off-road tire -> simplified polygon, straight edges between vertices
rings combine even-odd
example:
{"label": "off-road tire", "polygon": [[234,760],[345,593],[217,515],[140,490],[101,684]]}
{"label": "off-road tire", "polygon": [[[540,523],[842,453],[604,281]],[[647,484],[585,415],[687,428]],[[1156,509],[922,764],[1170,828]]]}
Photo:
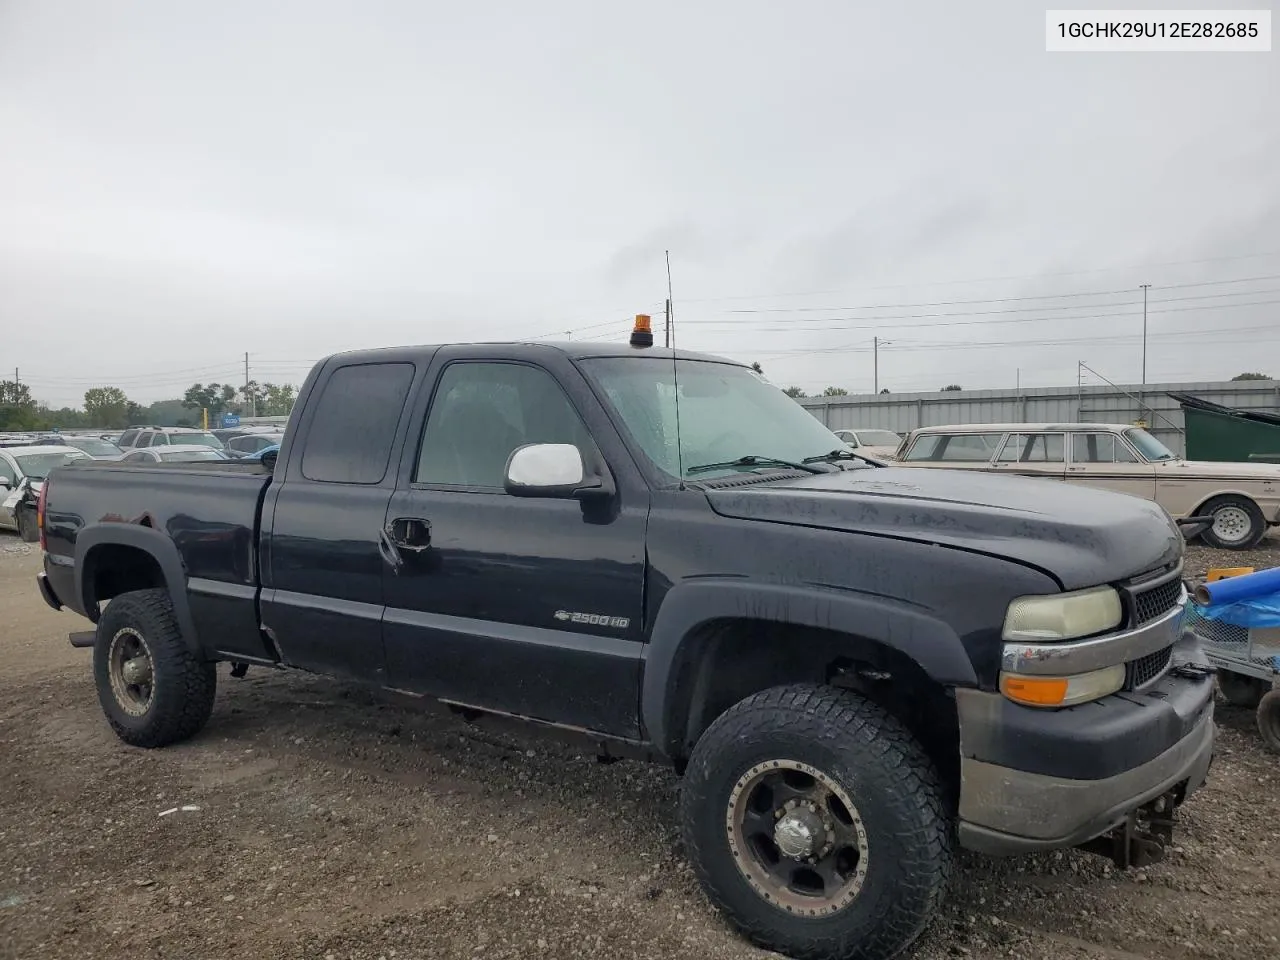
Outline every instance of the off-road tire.
{"label": "off-road tire", "polygon": [[[953,859],[953,826],[943,800],[944,790],[935,767],[903,723],[881,707],[854,693],[824,686],[794,685],[765,690],[736,704],[717,719],[696,744],[684,775],[681,805],[682,830],[686,852],[709,898],[756,944],[804,960],[889,960],[915,941],[939,909],[947,890]],[[726,827],[726,813],[735,782],[754,767],[776,759],[796,760],[823,772],[847,792],[860,813],[867,836],[867,873],[854,900],[834,913],[810,918],[787,912],[756,892],[735,862]]]}
{"label": "off-road tire", "polygon": [[28,506],[19,505],[16,509],[15,514],[19,537],[24,542],[31,543],[39,541],[39,531],[35,512]]}
{"label": "off-road tire", "polygon": [[[216,688],[216,665],[194,654],[179,630],[170,599],[164,590],[150,589],[125,593],[115,597],[103,612],[97,626],[94,654],[94,676],[99,699],[110,726],[125,743],[145,748],[162,747],[190,738],[202,729],[211,714]],[[137,714],[128,711],[114,691],[110,675],[109,659],[112,641],[122,630],[135,632],[146,643],[152,666],[152,694],[144,712]]]}
{"label": "off-road tire", "polygon": [[1256,718],[1259,731],[1263,741],[1267,748],[1274,753],[1280,754],[1280,690],[1273,689],[1262,697],[1257,709]]}
{"label": "off-road tire", "polygon": [[1248,498],[1232,495],[1225,495],[1211,499],[1198,510],[1196,515],[1211,517],[1219,512],[1230,509],[1242,511],[1248,516],[1250,525],[1247,534],[1241,539],[1233,541],[1224,540],[1215,533],[1212,525],[1200,534],[1201,539],[1210,547],[1227,550],[1243,550],[1250,549],[1258,544],[1267,531],[1266,519],[1258,506]]}
{"label": "off-road tire", "polygon": [[1231,705],[1253,710],[1258,707],[1263,697],[1271,687],[1267,682],[1256,678],[1219,669],[1216,677],[1219,689],[1224,699]]}

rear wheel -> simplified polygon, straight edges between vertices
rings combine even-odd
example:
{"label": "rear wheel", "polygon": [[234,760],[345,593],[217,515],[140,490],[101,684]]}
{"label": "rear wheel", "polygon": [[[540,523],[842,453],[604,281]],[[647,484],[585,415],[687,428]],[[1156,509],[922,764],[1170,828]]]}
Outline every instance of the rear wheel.
{"label": "rear wheel", "polygon": [[99,618],[94,651],[94,673],[99,700],[113,730],[124,742],[141,747],[162,747],[188,738],[201,730],[211,713],[216,687],[216,665],[193,654],[182,635],[165,590],[130,591],[113,599]]}
{"label": "rear wheel", "polygon": [[681,814],[686,850],[708,895],[750,939],[767,948],[807,960],[884,960],[897,955],[921,934],[943,899],[952,863],[951,822],[944,808],[942,787],[934,767],[903,724],[880,707],[852,693],[824,686],[787,686],[764,691],[737,704],[715,721],[696,745],[684,777]]}
{"label": "rear wheel", "polygon": [[16,510],[17,530],[21,540],[29,543],[39,541],[39,533],[35,513],[30,507],[19,505]]}
{"label": "rear wheel", "polygon": [[1213,498],[1201,508],[1196,515],[1211,517],[1213,522],[1210,527],[1201,534],[1201,538],[1210,546],[1215,548],[1240,550],[1252,548],[1260,541],[1266,532],[1267,526],[1264,515],[1254,502],[1244,497],[1231,495]]}

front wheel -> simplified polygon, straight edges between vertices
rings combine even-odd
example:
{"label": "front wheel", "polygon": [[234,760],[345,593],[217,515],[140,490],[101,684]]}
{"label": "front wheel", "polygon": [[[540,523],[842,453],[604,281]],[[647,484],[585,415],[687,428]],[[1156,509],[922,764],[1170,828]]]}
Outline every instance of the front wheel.
{"label": "front wheel", "polygon": [[1264,515],[1254,502],[1244,497],[1230,495],[1213,498],[1196,515],[1212,517],[1212,525],[1200,535],[1202,540],[1212,548],[1241,550],[1254,548],[1266,533],[1267,525]]}
{"label": "front wheel", "polygon": [[881,707],[855,694],[828,687],[798,685],[770,689],[743,700],[716,720],[697,743],[685,772],[681,811],[685,848],[709,897],[749,938],[761,946],[806,960],[886,960],[899,954],[921,934],[944,897],[952,863],[952,831],[936,769],[903,724]]}
{"label": "front wheel", "polygon": [[98,622],[94,650],[94,676],[100,703],[113,730],[127,744],[149,748],[165,746],[191,737],[203,727],[211,713],[216,687],[216,665],[194,654],[179,629],[169,597],[164,590],[151,589],[122,593],[109,603]]}

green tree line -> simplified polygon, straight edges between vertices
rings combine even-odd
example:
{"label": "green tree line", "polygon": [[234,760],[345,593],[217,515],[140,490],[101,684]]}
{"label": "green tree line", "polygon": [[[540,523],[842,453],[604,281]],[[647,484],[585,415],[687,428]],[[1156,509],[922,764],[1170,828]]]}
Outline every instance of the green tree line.
{"label": "green tree line", "polygon": [[194,384],[179,398],[163,400],[144,405],[131,400],[121,388],[107,385],[91,388],[85,392],[82,408],[54,408],[37,401],[25,383],[0,380],[0,431],[27,431],[94,428],[121,429],[132,424],[146,423],[164,426],[199,426],[202,419],[202,409],[207,409],[211,424],[225,412],[259,416],[288,416],[292,409],[297,391],[295,385],[251,382],[241,387],[221,383]]}

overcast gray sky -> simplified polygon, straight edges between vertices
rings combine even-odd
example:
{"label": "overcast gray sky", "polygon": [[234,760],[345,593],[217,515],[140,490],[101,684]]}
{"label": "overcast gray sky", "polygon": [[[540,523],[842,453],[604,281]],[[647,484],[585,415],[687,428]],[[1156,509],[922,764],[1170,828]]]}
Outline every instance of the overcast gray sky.
{"label": "overcast gray sky", "polygon": [[1046,54],[1043,5],[1014,2],[880,4],[763,0],[659,2],[172,2],[0,0],[0,369],[18,367],[41,401],[77,405],[86,387],[114,383],[141,402],[177,395],[193,380],[241,380],[245,350],[255,379],[301,381],[310,362],[335,349],[400,343],[517,338],[574,330],[574,337],[626,337],[629,314],[660,310],[666,284],[662,250],[671,249],[680,345],[759,361],[778,385],[872,387],[872,337],[890,340],[880,355],[880,384],[896,390],[1074,383],[1078,358],[1116,381],[1140,377],[1141,283],[1151,283],[1149,380],[1223,379],[1248,368],[1280,374],[1280,54]]}

